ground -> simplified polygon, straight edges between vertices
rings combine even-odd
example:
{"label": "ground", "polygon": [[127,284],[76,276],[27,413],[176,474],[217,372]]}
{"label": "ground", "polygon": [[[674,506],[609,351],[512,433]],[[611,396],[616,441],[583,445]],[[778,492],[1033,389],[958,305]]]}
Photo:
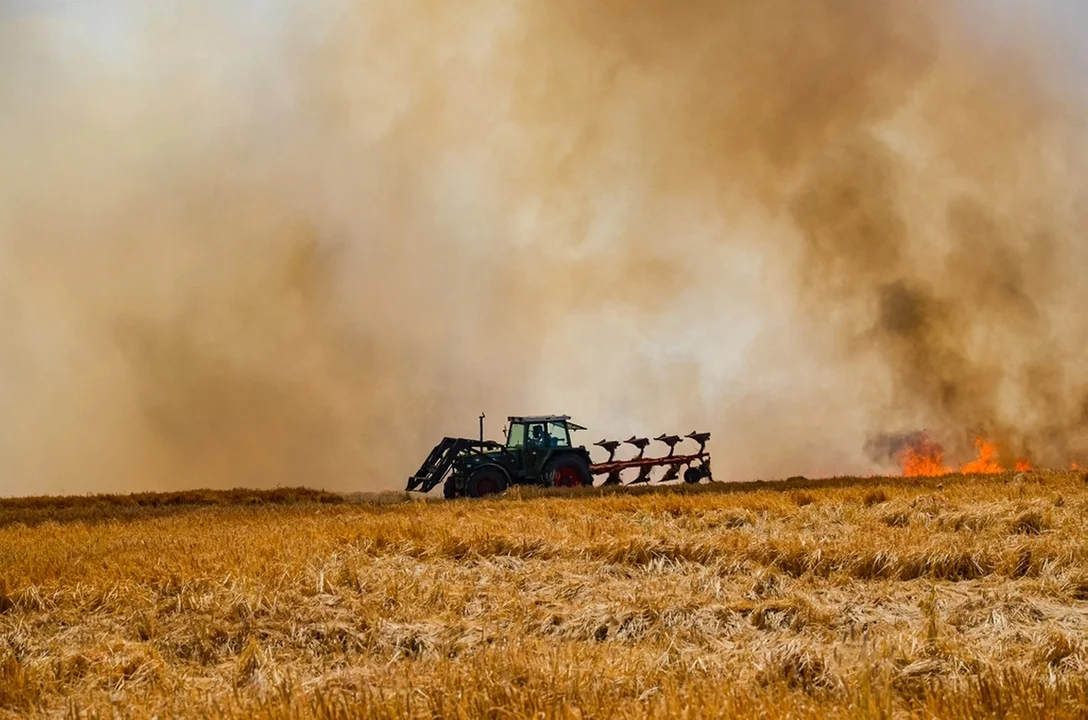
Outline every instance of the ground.
{"label": "ground", "polygon": [[653,490],[517,493],[493,501],[406,501],[400,496],[350,498],[300,491],[0,502],[0,716],[61,715],[536,717],[707,716],[821,717],[913,714],[928,717],[1083,717],[1088,711],[1088,535],[1083,532],[1088,486],[1082,473],[1034,472],[980,477],[806,481]]}

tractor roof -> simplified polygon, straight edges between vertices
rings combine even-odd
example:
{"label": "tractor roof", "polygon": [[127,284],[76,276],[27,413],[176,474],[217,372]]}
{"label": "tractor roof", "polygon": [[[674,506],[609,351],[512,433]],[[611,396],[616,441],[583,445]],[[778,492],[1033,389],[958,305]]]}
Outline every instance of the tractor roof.
{"label": "tractor roof", "polygon": [[511,423],[558,423],[566,424],[570,429],[579,430],[584,430],[585,428],[572,422],[570,416],[512,416],[507,419]]}

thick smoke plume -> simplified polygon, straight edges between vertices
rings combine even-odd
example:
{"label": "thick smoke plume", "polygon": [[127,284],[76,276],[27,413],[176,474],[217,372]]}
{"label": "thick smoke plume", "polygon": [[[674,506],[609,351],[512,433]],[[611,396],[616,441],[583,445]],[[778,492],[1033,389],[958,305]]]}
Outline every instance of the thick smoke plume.
{"label": "thick smoke plume", "polygon": [[395,488],[441,434],[474,432],[476,413],[570,412],[601,434],[710,429],[718,475],[740,478],[875,471],[872,438],[927,428],[953,453],[967,453],[978,432],[1039,464],[1064,464],[1088,451],[1087,322],[1083,319],[1084,109],[1075,93],[1076,61],[1060,53],[1045,9],[1017,10],[1001,4],[827,0],[808,2],[557,0],[262,3],[105,2],[94,8],[8,0],[0,21],[0,494],[302,483],[342,490]]}

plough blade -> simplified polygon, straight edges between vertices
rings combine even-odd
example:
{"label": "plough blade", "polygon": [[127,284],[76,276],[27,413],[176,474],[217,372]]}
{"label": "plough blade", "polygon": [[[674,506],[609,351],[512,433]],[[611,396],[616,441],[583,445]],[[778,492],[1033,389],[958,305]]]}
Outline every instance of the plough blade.
{"label": "plough blade", "polygon": [[711,433],[705,433],[693,432],[685,436],[699,443],[700,447],[700,453],[704,453],[708,442],[711,436]]}
{"label": "plough blade", "polygon": [[663,443],[669,447],[669,453],[667,457],[671,458],[674,456],[676,447],[683,439],[676,435],[664,435],[664,434],[654,439],[655,441]]}
{"label": "plough blade", "polygon": [[603,440],[595,444],[596,447],[601,447],[609,453],[609,458],[608,462],[613,462],[615,459],[615,455],[617,450],[621,444],[619,441],[609,441]]}
{"label": "plough blade", "polygon": [[638,449],[638,458],[640,459],[644,456],[645,450],[648,446],[650,441],[646,438],[640,438],[632,436],[633,437],[624,442],[624,444],[631,445]]}

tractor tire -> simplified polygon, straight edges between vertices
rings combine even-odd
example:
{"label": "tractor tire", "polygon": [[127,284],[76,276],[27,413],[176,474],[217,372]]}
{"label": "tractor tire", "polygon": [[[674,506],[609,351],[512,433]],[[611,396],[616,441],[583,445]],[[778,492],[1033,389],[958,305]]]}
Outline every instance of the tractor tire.
{"label": "tractor tire", "polygon": [[684,481],[688,484],[698,484],[704,476],[705,472],[703,468],[689,467],[684,473]]}
{"label": "tractor tire", "polygon": [[467,494],[473,498],[480,498],[490,495],[497,495],[505,492],[508,485],[507,474],[499,466],[485,466],[474,471],[468,478],[466,485]]}
{"label": "tractor tire", "polygon": [[569,488],[589,486],[593,486],[593,480],[587,463],[582,458],[575,455],[568,455],[551,460],[543,470],[543,477],[548,487],[564,487]]}
{"label": "tractor tire", "polygon": [[452,500],[457,498],[459,494],[455,484],[452,479],[446,480],[443,486],[443,495],[446,500]]}

